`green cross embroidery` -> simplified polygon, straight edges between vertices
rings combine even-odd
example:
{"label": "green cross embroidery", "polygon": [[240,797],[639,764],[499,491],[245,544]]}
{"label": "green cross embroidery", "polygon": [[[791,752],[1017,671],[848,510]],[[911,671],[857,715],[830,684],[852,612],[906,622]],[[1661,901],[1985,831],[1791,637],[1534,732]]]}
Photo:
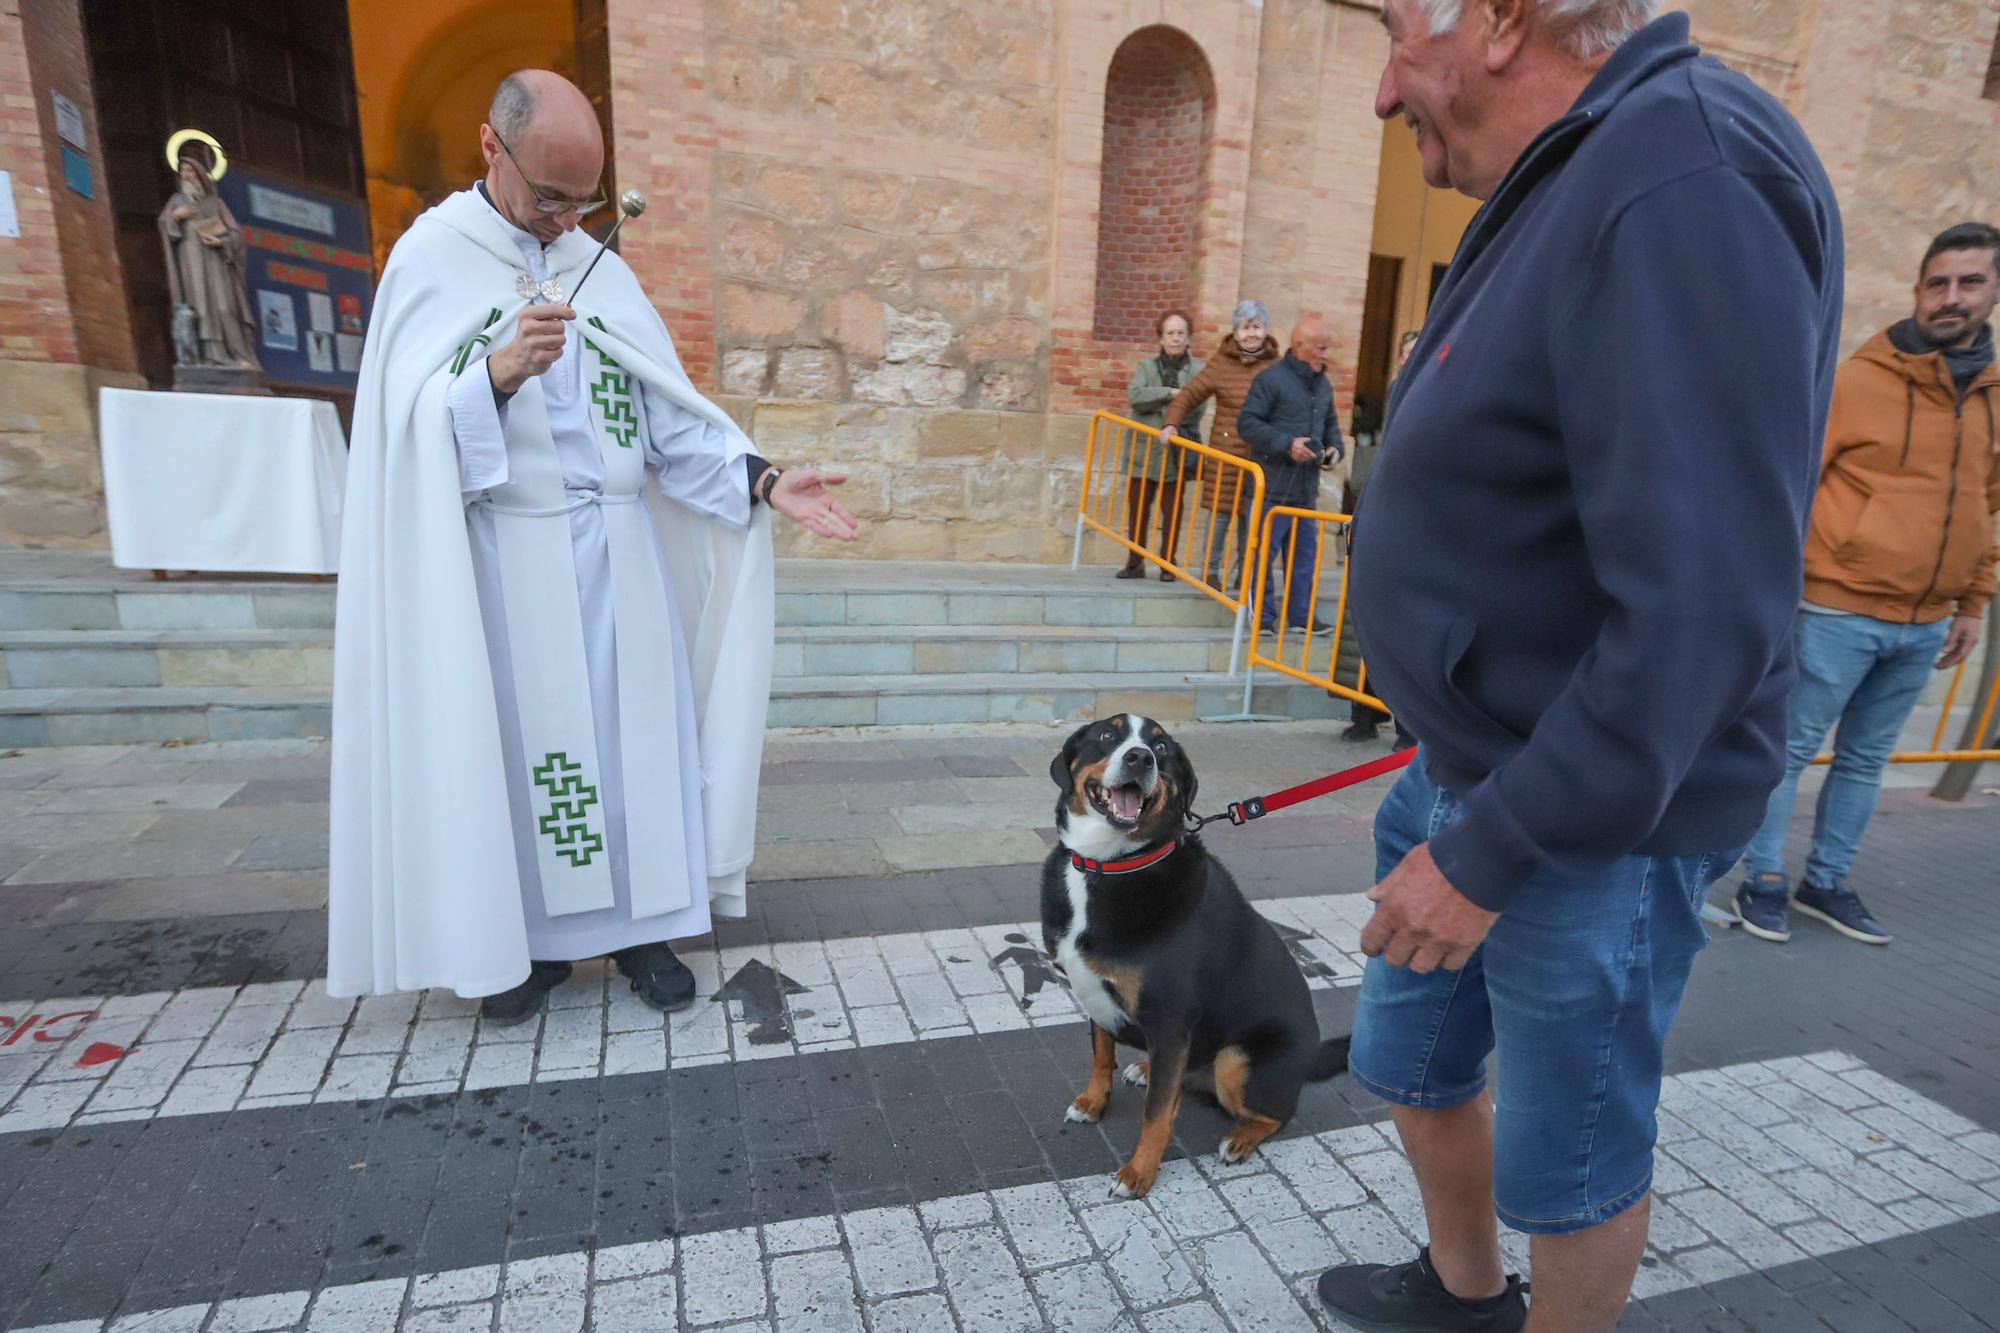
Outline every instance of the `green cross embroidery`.
{"label": "green cross embroidery", "polygon": [[551,838],[559,855],[568,859],[572,867],[587,866],[604,847],[603,837],[589,828],[587,817],[589,809],[598,803],[597,788],[584,783],[580,764],[570,762],[565,752],[550,752],[543,765],[533,770],[534,782],[548,791],[551,800],[550,813],[538,819],[538,832]]}
{"label": "green cross embroidery", "polygon": [[[463,372],[476,348],[490,345],[490,340],[483,331],[475,334],[459,347],[450,370],[454,376]],[[502,312],[497,308],[491,308],[482,328],[489,328],[499,320]]]}
{"label": "green cross embroidery", "polygon": [[[603,368],[589,390],[592,403],[599,408],[607,432],[621,448],[635,448],[639,425],[635,406],[632,400],[630,378],[607,353],[586,337],[585,344],[602,358]],[[587,322],[601,330],[606,330],[601,318],[593,316]]]}

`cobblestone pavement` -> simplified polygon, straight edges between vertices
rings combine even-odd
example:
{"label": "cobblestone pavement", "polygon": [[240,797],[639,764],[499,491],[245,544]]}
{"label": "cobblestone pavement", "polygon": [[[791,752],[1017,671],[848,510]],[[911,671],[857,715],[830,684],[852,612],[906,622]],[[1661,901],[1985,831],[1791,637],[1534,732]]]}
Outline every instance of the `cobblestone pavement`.
{"label": "cobblestone pavement", "polygon": [[[1096,1127],[1062,1120],[1089,1060],[1080,1015],[1033,949],[1034,861],[1047,846],[1049,730],[775,738],[753,915],[684,950],[702,981],[696,1006],[663,1021],[599,966],[581,967],[538,1025],[487,1032],[472,1005],[442,993],[340,1002],[323,994],[324,749],[301,743],[23,752],[0,761],[0,1324],[16,1329],[340,1329],[1145,1330],[1335,1329],[1310,1297],[1310,1277],[1330,1262],[1407,1258],[1422,1218],[1381,1105],[1341,1080],[1311,1090],[1289,1129],[1241,1168],[1219,1164],[1220,1112],[1189,1106],[1158,1189],[1140,1204],[1107,1199],[1107,1177],[1136,1141],[1138,1096],[1126,1090]],[[2000,801],[1929,802],[1923,770],[1897,774],[1854,877],[1898,941],[1872,950],[1804,924],[1783,948],[1718,931],[1696,974],[1670,1053],[1652,1243],[1625,1321],[1630,1329],[1946,1330],[2000,1327],[2000,983],[1990,889],[2000,880]],[[1329,1032],[1349,1022],[1372,858],[1365,831],[1379,783],[1211,840],[1290,941]],[[1321,726],[1184,729],[1215,807],[1365,757]]]}

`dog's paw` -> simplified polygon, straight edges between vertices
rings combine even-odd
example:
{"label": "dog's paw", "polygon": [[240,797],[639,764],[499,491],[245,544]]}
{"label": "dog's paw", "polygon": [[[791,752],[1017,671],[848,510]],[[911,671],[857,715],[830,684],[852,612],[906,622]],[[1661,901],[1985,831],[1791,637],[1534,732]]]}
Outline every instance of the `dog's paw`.
{"label": "dog's paw", "polygon": [[1240,1133],[1232,1133],[1223,1138],[1218,1146],[1218,1156],[1224,1163],[1232,1165],[1240,1164],[1246,1161],[1255,1153],[1259,1140],[1245,1141]]}
{"label": "dog's paw", "polygon": [[1065,1112],[1065,1121],[1073,1123],[1096,1123],[1103,1115],[1108,1098],[1092,1099],[1086,1094],[1077,1097],[1068,1107]]}
{"label": "dog's paw", "polygon": [[1149,1061],[1135,1061],[1125,1067],[1122,1072],[1123,1081],[1132,1087],[1145,1088],[1149,1084]]}
{"label": "dog's paw", "polygon": [[1149,1192],[1157,1179],[1157,1167],[1147,1171],[1128,1161],[1115,1174],[1109,1192],[1111,1197],[1123,1199],[1141,1199]]}

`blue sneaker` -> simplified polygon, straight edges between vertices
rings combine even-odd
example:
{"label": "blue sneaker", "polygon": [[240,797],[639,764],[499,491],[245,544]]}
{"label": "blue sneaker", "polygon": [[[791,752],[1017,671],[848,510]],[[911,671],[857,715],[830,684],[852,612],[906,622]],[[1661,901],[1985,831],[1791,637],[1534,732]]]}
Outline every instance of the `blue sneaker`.
{"label": "blue sneaker", "polygon": [[1876,922],[1855,893],[1842,878],[1836,877],[1832,887],[1821,887],[1806,879],[1800,881],[1793,897],[1793,903],[1801,912],[1821,920],[1849,938],[1872,945],[1885,945],[1893,938]]}
{"label": "blue sneaker", "polygon": [[1780,943],[1791,938],[1787,910],[1787,887],[1783,874],[1763,873],[1745,881],[1737,893],[1735,903],[1737,921],[1748,934],[1762,940]]}

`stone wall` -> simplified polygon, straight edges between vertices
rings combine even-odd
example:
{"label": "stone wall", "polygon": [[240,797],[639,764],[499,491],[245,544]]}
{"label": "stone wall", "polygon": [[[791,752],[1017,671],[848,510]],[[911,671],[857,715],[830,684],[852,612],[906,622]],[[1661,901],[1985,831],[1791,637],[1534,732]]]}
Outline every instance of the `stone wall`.
{"label": "stone wall", "polygon": [[[104,161],[77,0],[36,0],[25,27],[18,8],[0,11],[0,168],[9,171],[22,235],[0,239],[0,545],[70,545],[103,543],[104,521],[95,424],[96,390],[104,384],[140,386],[116,254]],[[65,184],[51,91],[59,91],[77,103],[83,116],[95,195],[88,199]]]}
{"label": "stone wall", "polygon": [[1881,328],[1909,314],[1917,264],[1929,240],[1947,225],[1966,220],[2000,221],[2000,103],[1982,95],[2000,24],[2000,0],[1878,0],[1864,5],[1817,0],[1690,0],[1697,38],[1785,99],[1813,140],[1841,201],[1847,248],[1845,346],[1849,351]]}

